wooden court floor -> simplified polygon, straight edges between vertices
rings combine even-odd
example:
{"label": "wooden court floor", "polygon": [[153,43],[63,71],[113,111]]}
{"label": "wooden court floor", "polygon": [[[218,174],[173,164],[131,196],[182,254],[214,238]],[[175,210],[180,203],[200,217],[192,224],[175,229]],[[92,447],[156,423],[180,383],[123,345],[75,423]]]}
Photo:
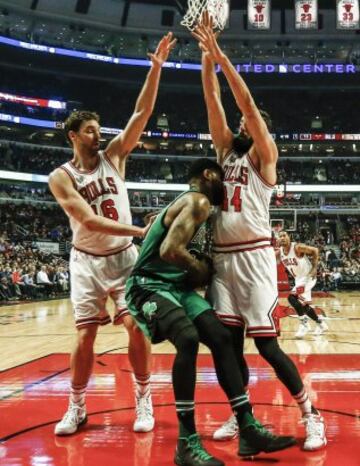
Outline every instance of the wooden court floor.
{"label": "wooden court floor", "polygon": [[[66,410],[69,378],[69,352],[74,340],[75,332],[69,299],[0,307],[0,464],[6,466],[48,466],[52,465],[87,466],[100,465],[107,461],[108,465],[137,466],[171,465],[177,435],[171,383],[172,347],[166,343],[154,346],[152,386],[156,421],[155,431],[149,434],[135,434],[131,431],[134,404],[130,367],[127,358],[127,335],[123,328],[110,326],[100,329],[95,348],[97,356],[87,398],[89,422],[79,433],[68,438],[55,438],[53,434],[54,425]],[[329,297],[314,298],[314,303],[326,313],[329,332],[322,336],[307,335],[303,340],[296,340],[294,336],[298,323],[296,318],[289,316],[281,319],[281,347],[295,359],[314,402],[322,411],[328,426],[328,447],[318,452],[308,453],[301,450],[304,435],[297,408],[272,371],[258,356],[251,340],[246,341],[246,351],[251,371],[250,386],[251,397],[258,418],[279,433],[295,435],[299,441],[299,445],[278,454],[260,455],[255,462],[261,464],[275,463],[311,466],[360,465],[360,292],[334,293]],[[225,397],[218,387],[211,360],[206,348],[202,348],[198,362],[199,370],[196,396],[198,428],[208,450],[231,466],[244,463],[236,455],[237,441],[218,443],[211,440],[211,434],[230,413]]]}

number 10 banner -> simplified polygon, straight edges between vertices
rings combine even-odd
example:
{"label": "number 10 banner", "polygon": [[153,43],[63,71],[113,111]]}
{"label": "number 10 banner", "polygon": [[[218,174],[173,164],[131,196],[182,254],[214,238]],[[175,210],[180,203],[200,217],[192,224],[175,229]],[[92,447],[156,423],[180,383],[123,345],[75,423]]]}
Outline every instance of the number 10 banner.
{"label": "number 10 banner", "polygon": [[360,25],[359,24],[359,0],[337,0],[337,29],[358,29]]}
{"label": "number 10 banner", "polygon": [[248,16],[248,28],[254,30],[269,30],[271,26],[270,16],[271,10],[271,0],[248,0],[248,8],[247,12]]}
{"label": "number 10 banner", "polygon": [[295,0],[295,29],[318,29],[318,0]]}

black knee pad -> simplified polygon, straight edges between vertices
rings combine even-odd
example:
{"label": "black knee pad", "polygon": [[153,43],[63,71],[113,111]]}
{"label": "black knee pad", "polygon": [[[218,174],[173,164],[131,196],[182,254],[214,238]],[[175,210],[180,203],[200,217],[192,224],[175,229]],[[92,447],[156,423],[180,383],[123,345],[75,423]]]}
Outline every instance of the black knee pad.
{"label": "black knee pad", "polygon": [[178,353],[197,354],[200,340],[198,333],[196,329],[191,323],[191,325],[187,324],[175,329],[174,335],[170,337],[170,341],[172,341],[177,350]]}
{"label": "black knee pad", "polygon": [[231,335],[227,328],[223,325],[213,311],[211,310],[205,312],[200,315],[194,320],[194,324],[198,331],[200,337],[200,341],[211,349],[212,348],[217,348],[220,346],[224,347],[232,344],[231,339]]}
{"label": "black knee pad", "polygon": [[304,308],[298,299],[298,297],[292,294],[291,293],[288,297],[288,301],[293,308],[295,309],[299,316],[301,316],[305,314],[305,310]]}

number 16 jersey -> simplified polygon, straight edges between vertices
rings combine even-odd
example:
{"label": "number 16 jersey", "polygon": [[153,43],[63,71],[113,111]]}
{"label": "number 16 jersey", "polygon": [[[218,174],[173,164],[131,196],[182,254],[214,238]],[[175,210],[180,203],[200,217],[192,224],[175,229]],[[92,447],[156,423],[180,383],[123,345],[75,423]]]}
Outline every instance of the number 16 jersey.
{"label": "number 16 jersey", "polygon": [[269,208],[273,187],[263,179],[250,158],[249,154],[239,157],[235,151],[231,151],[223,162],[225,199],[222,206],[218,209],[214,218],[213,227],[214,243],[213,248],[214,252],[232,252],[251,249],[270,245],[271,235],[269,220]]}
{"label": "number 16 jersey", "polygon": [[[121,177],[119,173],[108,157],[100,150],[97,157],[99,157],[97,165],[92,171],[78,170],[71,161],[64,164],[61,167],[70,177],[75,188],[91,207],[95,214],[111,219],[120,223],[131,225],[132,223],[129,200],[125,182]],[[83,252],[94,255],[105,256],[115,254],[128,247],[132,240],[132,237],[110,235],[97,232],[91,231],[74,218],[69,216],[70,224],[73,234],[73,246],[77,249]]]}

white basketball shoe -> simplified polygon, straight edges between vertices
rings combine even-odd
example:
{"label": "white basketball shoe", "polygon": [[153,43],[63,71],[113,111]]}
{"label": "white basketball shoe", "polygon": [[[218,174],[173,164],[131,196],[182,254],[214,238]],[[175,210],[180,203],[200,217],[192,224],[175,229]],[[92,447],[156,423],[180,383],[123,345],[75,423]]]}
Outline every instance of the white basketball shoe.
{"label": "white basketball shoe", "polygon": [[229,440],[233,439],[238,436],[239,431],[238,424],[235,416],[233,415],[218,429],[214,432],[213,437],[214,440],[221,441]]}
{"label": "white basketball shoe", "polygon": [[303,448],[309,451],[317,450],[325,446],[327,442],[325,431],[326,430],[324,420],[320,414],[315,414],[311,413],[313,414],[308,414],[303,417],[303,421],[305,425],[306,432],[306,436]]}
{"label": "white basketball shoe", "polygon": [[135,410],[136,414],[136,418],[133,427],[133,432],[148,432],[152,431],[154,427],[155,421],[153,414],[153,411],[151,395],[144,395],[136,398],[136,408]]}
{"label": "white basketball shoe", "polygon": [[308,319],[304,318],[300,320],[299,328],[295,334],[295,338],[300,339],[304,337],[311,329]]}
{"label": "white basketball shoe", "polygon": [[85,407],[81,407],[75,404],[70,403],[67,411],[60,422],[56,424],[54,432],[55,432],[55,435],[63,436],[66,435],[70,435],[76,432],[80,426],[85,424],[87,421],[87,415]]}
{"label": "white basketball shoe", "polygon": [[322,319],[316,325],[315,329],[313,333],[315,334],[313,335],[321,335],[325,333],[328,329],[328,326],[326,322]]}

